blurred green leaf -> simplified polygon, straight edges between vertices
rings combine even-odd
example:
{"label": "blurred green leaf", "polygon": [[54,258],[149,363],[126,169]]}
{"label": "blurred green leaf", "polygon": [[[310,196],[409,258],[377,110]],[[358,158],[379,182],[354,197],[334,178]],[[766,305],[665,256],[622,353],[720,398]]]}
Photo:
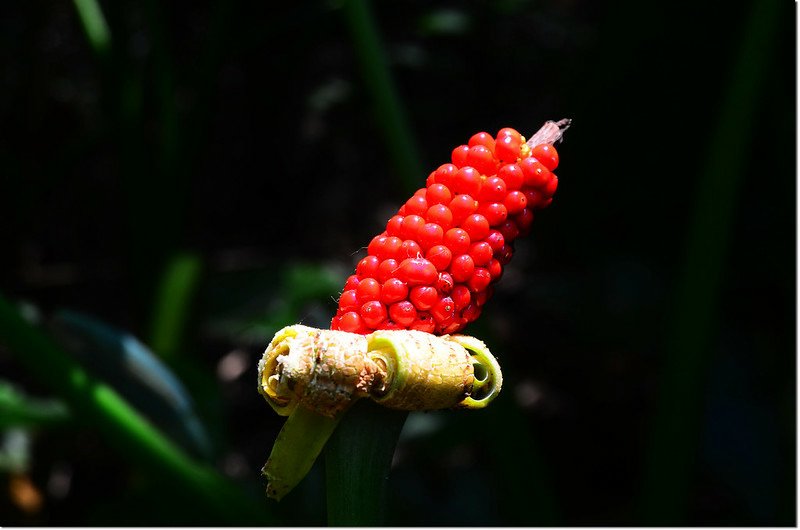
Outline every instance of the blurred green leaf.
{"label": "blurred green leaf", "polygon": [[426,174],[421,164],[421,158],[403,104],[392,76],[378,28],[368,0],[345,0],[343,4],[345,18],[353,41],[353,48],[358,58],[364,83],[373,101],[376,121],[383,133],[387,150],[405,191],[410,192],[417,189],[419,181]]}
{"label": "blurred green leaf", "polygon": [[82,26],[88,40],[95,54],[101,57],[105,57],[110,53],[111,39],[110,30],[100,7],[96,0],[74,0],[74,4],[76,8]]}
{"label": "blurred green leaf", "polygon": [[472,21],[467,13],[462,10],[451,8],[443,8],[426,14],[420,21],[420,29],[424,34],[435,35],[458,35],[466,33],[470,31],[472,26]]}
{"label": "blurred green leaf", "polygon": [[91,316],[63,309],[54,316],[52,324],[63,344],[95,374],[107,381],[140,411],[187,449],[206,458],[210,457],[211,445],[207,432],[195,412],[192,399],[179,379],[148,348],[132,335],[109,325]]}
{"label": "blurred green leaf", "polygon": [[56,399],[45,399],[33,398],[24,394],[17,386],[7,381],[0,380],[0,429],[15,427],[39,427],[62,423],[70,418],[70,412],[65,403]]}
{"label": "blurred green leaf", "polygon": [[197,520],[215,520],[233,523],[266,524],[274,520],[262,504],[252,498],[241,488],[231,483],[211,467],[195,462],[136,411],[111,387],[88,372],[63,351],[53,340],[24,320],[12,304],[0,296],[0,341],[8,347],[19,363],[51,388],[65,397],[74,409],[76,416],[86,420],[97,429],[133,464],[187,493],[194,501],[191,506],[185,505],[183,509]]}
{"label": "blurred green leaf", "polygon": [[165,359],[170,360],[175,358],[184,342],[184,336],[193,305],[194,297],[197,290],[203,267],[203,263],[199,256],[191,253],[178,253],[169,260],[162,275],[161,281],[157,291],[155,305],[152,315],[151,335],[150,344],[155,352]]}

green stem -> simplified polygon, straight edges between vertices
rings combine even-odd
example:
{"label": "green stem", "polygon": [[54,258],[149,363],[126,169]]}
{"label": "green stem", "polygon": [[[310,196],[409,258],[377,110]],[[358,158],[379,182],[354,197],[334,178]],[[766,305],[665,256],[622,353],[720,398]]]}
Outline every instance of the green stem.
{"label": "green stem", "polygon": [[97,1],[95,0],[74,0],[74,4],[82,26],[93,52],[99,57],[104,59],[107,58],[110,51],[111,41],[111,36],[110,31],[104,16]]}
{"label": "green stem", "polygon": [[15,354],[18,362],[68,401],[78,417],[84,418],[93,426],[132,463],[156,476],[162,476],[194,496],[199,501],[196,506],[186,507],[188,511],[209,509],[210,513],[227,522],[268,523],[272,521],[268,513],[238,487],[220,475],[212,468],[195,462],[156,429],[111,388],[85,370],[50,339],[22,318],[17,309],[0,295],[0,340]]}
{"label": "green stem", "polygon": [[164,271],[156,295],[155,307],[153,313],[150,345],[164,360],[173,361],[177,358],[191,312],[194,295],[197,290],[203,267],[200,257],[192,253],[177,253],[170,258]]}
{"label": "green stem", "polygon": [[695,468],[696,436],[702,402],[702,392],[710,358],[724,267],[730,240],[734,209],[744,177],[746,145],[754,131],[759,91],[767,76],[767,58],[776,39],[776,29],[781,11],[776,0],[753,3],[753,12],[748,19],[743,44],[721,110],[721,114],[695,194],[696,198],[683,269],[679,280],[662,378],[643,485],[641,511],[647,525],[683,525],[689,506],[691,478]]}
{"label": "green stem", "polygon": [[420,157],[414,141],[408,121],[391,75],[384,49],[381,43],[378,30],[367,0],[345,0],[344,5],[344,12],[361,68],[366,86],[374,103],[378,124],[384,135],[391,159],[400,176],[403,187],[410,193],[419,187],[419,182],[424,176],[423,169],[420,164]]}
{"label": "green stem", "polygon": [[328,523],[333,526],[376,526],[383,523],[386,497],[386,484],[395,448],[408,412],[387,409],[367,399],[363,399],[353,405],[344,416],[325,448],[328,519]]}

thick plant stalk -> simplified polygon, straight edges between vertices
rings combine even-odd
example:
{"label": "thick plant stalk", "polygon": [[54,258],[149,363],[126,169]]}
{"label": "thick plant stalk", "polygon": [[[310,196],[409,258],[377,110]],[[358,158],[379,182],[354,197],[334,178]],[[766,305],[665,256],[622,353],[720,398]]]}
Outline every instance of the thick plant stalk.
{"label": "thick plant stalk", "polygon": [[325,448],[325,464],[328,524],[334,526],[377,526],[383,524],[386,506],[386,486],[395,449],[408,413],[404,411],[387,409],[367,400],[362,400],[354,405],[343,418]]}

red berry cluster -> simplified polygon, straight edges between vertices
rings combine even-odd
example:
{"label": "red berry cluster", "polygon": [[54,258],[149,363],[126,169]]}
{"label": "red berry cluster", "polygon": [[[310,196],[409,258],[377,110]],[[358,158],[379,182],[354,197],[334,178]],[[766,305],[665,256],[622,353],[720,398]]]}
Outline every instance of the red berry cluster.
{"label": "red berry cluster", "polygon": [[443,164],[428,177],[425,188],[419,189],[388,221],[384,232],[373,238],[367,249],[368,255],[357,264],[356,273],[347,278],[331,328],[365,334],[377,329],[414,329],[437,334],[456,333],[477,318],[492,292],[492,284],[498,280],[513,254],[513,240],[529,232],[534,210],[549,206],[559,181],[552,171],[558,166],[558,155],[552,144],[541,144],[530,148],[516,129],[504,128],[494,137],[485,132],[475,133],[467,144],[454,148],[451,163]]}

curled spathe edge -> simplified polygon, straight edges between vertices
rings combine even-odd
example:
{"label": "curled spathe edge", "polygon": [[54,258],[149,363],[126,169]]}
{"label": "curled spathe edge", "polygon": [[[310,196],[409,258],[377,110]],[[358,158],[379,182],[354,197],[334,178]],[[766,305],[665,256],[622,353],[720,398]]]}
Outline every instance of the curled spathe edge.
{"label": "curled spathe edge", "polygon": [[258,364],[258,390],[278,414],[288,417],[299,405],[330,418],[335,417],[358,399],[368,398],[388,408],[415,411],[455,408],[479,409],[488,405],[501,391],[502,375],[499,365],[483,342],[471,336],[461,335],[437,336],[416,330],[379,330],[367,335],[295,325],[278,330]]}

